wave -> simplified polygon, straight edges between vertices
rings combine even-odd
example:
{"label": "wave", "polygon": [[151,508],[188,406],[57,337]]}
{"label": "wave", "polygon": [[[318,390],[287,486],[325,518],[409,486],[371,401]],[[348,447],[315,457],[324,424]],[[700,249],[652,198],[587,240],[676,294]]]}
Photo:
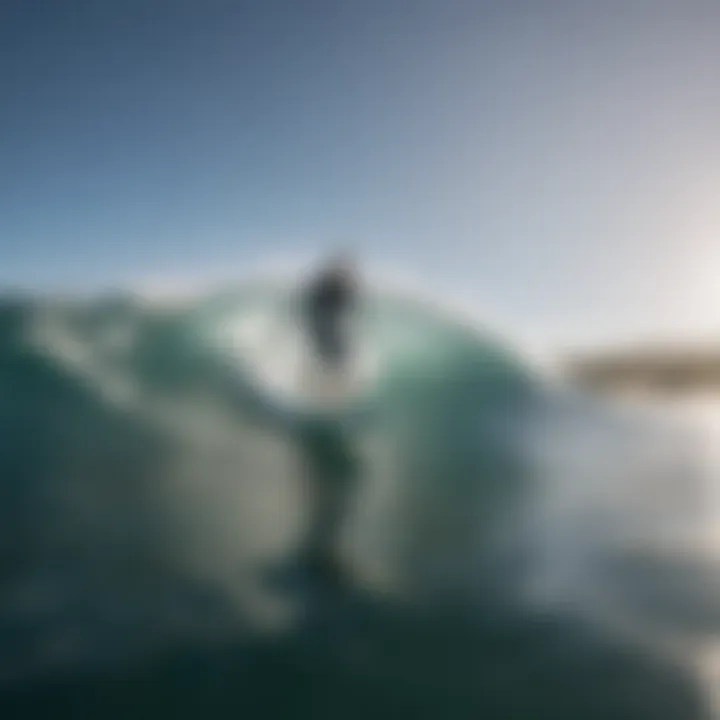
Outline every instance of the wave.
{"label": "wave", "polygon": [[[293,553],[308,518],[301,459],[308,442],[328,443],[285,408],[268,413],[243,370],[236,329],[247,318],[270,317],[283,342],[296,333],[292,290],[259,282],[174,307],[156,306],[129,296],[87,302],[25,301],[7,304],[0,313],[0,603],[0,673],[8,682],[62,667],[97,666],[181,642],[203,644],[254,637],[262,629],[285,627],[295,616],[286,599],[274,596],[260,581],[263,568]],[[630,512],[628,478],[641,485],[623,448],[653,445],[657,434],[642,442],[643,432],[595,404],[552,387],[499,337],[471,326],[421,299],[375,294],[365,303],[359,336],[376,361],[372,416],[355,434],[362,477],[342,541],[363,596],[386,610],[357,612],[381,626],[376,642],[408,624],[411,611],[437,613],[420,628],[444,627],[438,617],[469,618],[487,629],[489,617],[518,631],[539,616],[558,616],[563,637],[578,637],[577,617],[596,629],[624,570],[613,570],[611,539],[638,530],[643,513],[658,528],[662,503]],[[267,364],[278,363],[278,375],[288,374],[293,355],[286,347],[245,334]],[[389,677],[410,660],[376,661]],[[469,636],[467,628],[446,637]]]}

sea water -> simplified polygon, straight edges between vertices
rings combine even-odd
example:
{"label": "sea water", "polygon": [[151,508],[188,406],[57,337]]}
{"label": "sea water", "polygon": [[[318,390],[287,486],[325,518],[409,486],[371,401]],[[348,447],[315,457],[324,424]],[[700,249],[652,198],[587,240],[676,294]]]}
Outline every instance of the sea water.
{"label": "sea water", "polygon": [[[300,411],[293,385],[297,327],[291,290],[259,282],[173,307],[159,307],[132,297],[85,302],[24,300],[6,304],[0,317],[0,681],[12,705],[25,698],[24,718],[62,697],[93,698],[105,718],[123,697],[153,707],[173,696],[174,717],[203,713],[188,700],[200,693],[218,714],[235,709],[284,717],[283,692],[295,698],[296,716],[341,715],[484,717],[703,717],[712,712],[718,626],[716,461],[717,405],[714,400],[609,402],[548,380],[504,337],[473,325],[423,298],[373,294],[363,308],[356,335],[369,351],[359,393],[372,399],[372,411],[352,429],[352,447],[362,472],[340,544],[353,570],[353,589],[315,609],[277,597],[260,582],[263,568],[291,556],[309,519],[301,459],[309,438],[308,425],[318,418]],[[251,354],[271,384],[257,384],[247,370]]]}

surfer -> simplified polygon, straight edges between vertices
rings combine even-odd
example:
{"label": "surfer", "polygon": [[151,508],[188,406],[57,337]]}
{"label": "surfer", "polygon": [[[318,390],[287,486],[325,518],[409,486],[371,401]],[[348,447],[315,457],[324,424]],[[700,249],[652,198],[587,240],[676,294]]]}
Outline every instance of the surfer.
{"label": "surfer", "polygon": [[[340,554],[340,537],[351,503],[356,481],[362,470],[356,447],[357,430],[366,425],[369,410],[349,390],[355,373],[349,323],[359,298],[357,276],[348,257],[338,255],[299,288],[297,320],[309,350],[307,363],[311,380],[319,383],[311,394],[321,398],[320,405],[304,409],[262,390],[252,382],[238,384],[231,380],[232,395],[245,413],[249,413],[258,421],[282,431],[297,449],[308,510],[307,528],[293,557],[270,574],[283,585],[296,578],[333,585],[347,581],[349,574]],[[328,403],[328,388],[333,401]],[[307,387],[308,379],[300,379]]]}
{"label": "surfer", "polygon": [[[358,468],[352,433],[347,426],[332,420],[312,423],[301,431],[298,437],[309,497],[310,519],[307,535],[300,549],[300,563],[313,575],[337,581],[346,574],[338,550],[340,532],[348,507]],[[348,331],[350,316],[357,303],[357,280],[356,273],[349,258],[343,255],[334,258],[303,288],[301,303],[301,320],[304,324],[311,350],[324,368],[331,371],[334,376],[342,378],[350,374],[351,346]]]}

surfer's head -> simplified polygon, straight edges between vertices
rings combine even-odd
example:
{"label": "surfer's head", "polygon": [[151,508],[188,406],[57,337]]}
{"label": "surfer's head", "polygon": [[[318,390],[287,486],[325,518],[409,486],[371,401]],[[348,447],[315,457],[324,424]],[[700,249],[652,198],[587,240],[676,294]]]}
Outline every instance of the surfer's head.
{"label": "surfer's head", "polygon": [[332,253],[322,265],[319,273],[320,277],[330,277],[347,282],[349,284],[354,283],[357,278],[357,263],[352,253],[346,249],[340,249]]}

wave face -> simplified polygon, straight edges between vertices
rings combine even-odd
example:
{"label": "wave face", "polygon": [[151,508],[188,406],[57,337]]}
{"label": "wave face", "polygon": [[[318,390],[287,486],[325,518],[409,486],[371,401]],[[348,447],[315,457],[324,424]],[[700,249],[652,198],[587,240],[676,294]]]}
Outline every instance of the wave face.
{"label": "wave face", "polygon": [[[50,675],[93,670],[170,648],[226,647],[228,642],[251,643],[270,628],[294,638],[282,657],[302,655],[302,664],[318,662],[318,642],[291,604],[261,583],[264,568],[292,554],[304,532],[309,502],[304,489],[308,451],[331,469],[338,455],[333,422],[297,412],[288,389],[300,342],[292,291],[260,282],[176,308],[154,307],[133,298],[118,297],[83,303],[24,301],[5,305],[0,316],[0,678],[9,686]],[[465,717],[492,702],[504,708],[496,717],[511,717],[512,690],[496,698],[478,679],[494,668],[509,686],[527,685],[530,706],[567,707],[568,717],[583,715],[582,691],[571,702],[564,685],[576,662],[559,662],[557,642],[586,659],[582,682],[620,703],[624,690],[603,691],[599,674],[633,653],[595,645],[578,629],[575,614],[554,611],[553,641],[529,598],[538,584],[567,600],[577,584],[601,593],[588,579],[588,564],[603,543],[589,543],[590,531],[578,531],[577,498],[593,498],[593,492],[568,492],[568,487],[591,487],[575,470],[559,472],[557,446],[545,442],[556,426],[579,435],[590,411],[559,412],[545,383],[502,343],[423,301],[378,294],[367,299],[355,336],[373,364],[370,417],[352,430],[352,457],[361,470],[341,543],[357,579],[353,610],[343,603],[344,627],[363,627],[364,647],[384,696],[420,677],[436,702],[454,682],[464,684],[454,716]],[[679,686],[666,672],[632,659],[639,694],[646,693],[660,671],[665,689]],[[246,372],[250,355],[276,381],[273,405],[266,400]],[[546,652],[555,653],[556,674],[533,696],[532,671]],[[251,704],[251,686],[280,682],[276,663],[270,670],[233,691]],[[347,685],[355,670],[322,685],[329,697]],[[340,647],[346,660],[360,652],[348,638]],[[351,713],[340,692],[333,713]],[[436,664],[439,656],[452,671],[446,677]],[[665,708],[693,708],[675,698]],[[406,702],[422,704],[423,689]],[[591,424],[596,435],[602,424],[595,416]]]}

